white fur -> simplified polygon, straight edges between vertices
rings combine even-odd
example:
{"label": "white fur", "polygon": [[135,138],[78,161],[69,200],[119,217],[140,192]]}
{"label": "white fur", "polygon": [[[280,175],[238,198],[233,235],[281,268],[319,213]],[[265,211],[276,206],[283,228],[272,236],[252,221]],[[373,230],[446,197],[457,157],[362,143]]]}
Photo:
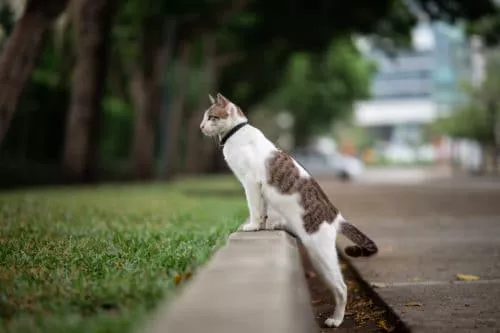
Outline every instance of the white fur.
{"label": "white fur", "polygon": [[[242,231],[255,231],[261,229],[261,224],[267,229],[285,229],[296,235],[302,242],[307,250],[314,265],[335,297],[336,307],[332,316],[324,322],[328,327],[339,326],[343,321],[347,297],[347,290],[339,265],[335,243],[339,225],[344,219],[339,213],[335,221],[325,221],[315,233],[309,234],[305,231],[302,216],[303,211],[298,193],[290,195],[283,195],[278,190],[267,183],[267,177],[266,162],[277,149],[275,145],[265,137],[260,130],[247,124],[230,137],[223,148],[223,155],[229,167],[244,187],[250,216],[249,221],[242,226]],[[238,124],[247,119],[237,114],[235,105],[229,103],[227,107],[229,118],[216,121],[209,121],[206,112],[200,126],[203,133],[210,136],[222,135]],[[302,177],[311,177],[308,172],[296,163]],[[269,221],[265,222],[265,215],[268,215]]]}

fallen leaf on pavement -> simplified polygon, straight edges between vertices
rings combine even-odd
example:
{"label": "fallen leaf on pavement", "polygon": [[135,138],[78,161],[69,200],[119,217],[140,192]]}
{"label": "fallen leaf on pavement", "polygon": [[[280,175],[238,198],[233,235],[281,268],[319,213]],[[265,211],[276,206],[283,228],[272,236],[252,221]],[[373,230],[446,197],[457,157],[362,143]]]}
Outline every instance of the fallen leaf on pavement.
{"label": "fallen leaf on pavement", "polygon": [[377,282],[373,283],[370,285],[374,288],[386,288],[389,286],[385,283],[375,283]]}
{"label": "fallen leaf on pavement", "polygon": [[480,277],[475,275],[465,274],[456,274],[457,279],[463,281],[475,281],[480,279]]}
{"label": "fallen leaf on pavement", "polygon": [[377,326],[383,329],[388,332],[394,331],[393,330],[393,328],[387,324],[388,323],[384,320],[380,320],[377,322]]}
{"label": "fallen leaf on pavement", "polygon": [[422,306],[422,303],[413,301],[409,302],[404,305],[407,307],[418,307]]}

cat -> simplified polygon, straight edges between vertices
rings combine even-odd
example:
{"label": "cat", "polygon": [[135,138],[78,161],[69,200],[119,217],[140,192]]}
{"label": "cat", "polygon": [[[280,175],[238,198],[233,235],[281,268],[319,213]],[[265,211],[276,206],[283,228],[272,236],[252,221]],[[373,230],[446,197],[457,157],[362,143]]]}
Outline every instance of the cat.
{"label": "cat", "polygon": [[[291,156],[277,147],[257,128],[249,124],[248,119],[238,106],[219,93],[215,98],[209,95],[211,105],[204,113],[199,129],[205,136],[218,137],[225,160],[231,170],[242,185],[244,189],[249,211],[249,220],[241,226],[241,230],[247,232],[265,229],[283,229],[296,236],[301,241],[308,253],[314,266],[335,297],[335,309],[333,314],[324,321],[327,327],[338,327],[343,323],[347,298],[347,290],[340,267],[335,244],[339,231],[356,244],[345,248],[346,254],[353,257],[373,255],[378,252],[376,244],[356,227],[348,222],[331,202],[313,177]],[[268,226],[268,214],[274,215],[274,225]]]}

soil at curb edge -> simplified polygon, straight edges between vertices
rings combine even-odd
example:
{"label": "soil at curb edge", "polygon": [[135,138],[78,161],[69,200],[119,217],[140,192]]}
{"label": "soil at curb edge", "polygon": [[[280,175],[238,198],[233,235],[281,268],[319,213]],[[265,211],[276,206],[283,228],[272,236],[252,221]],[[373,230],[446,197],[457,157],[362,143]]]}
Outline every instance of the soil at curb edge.
{"label": "soil at curb edge", "polygon": [[339,258],[341,263],[344,278],[348,287],[348,301],[344,323],[338,328],[326,328],[323,323],[329,314],[333,312],[335,305],[333,296],[314,269],[303,246],[299,244],[299,249],[311,298],[311,303],[313,310],[315,319],[318,325],[318,331],[321,333],[337,333],[341,332],[358,333],[368,333],[391,332],[396,333],[408,331],[395,315],[378,299],[367,288],[360,280],[356,273],[342,257]]}

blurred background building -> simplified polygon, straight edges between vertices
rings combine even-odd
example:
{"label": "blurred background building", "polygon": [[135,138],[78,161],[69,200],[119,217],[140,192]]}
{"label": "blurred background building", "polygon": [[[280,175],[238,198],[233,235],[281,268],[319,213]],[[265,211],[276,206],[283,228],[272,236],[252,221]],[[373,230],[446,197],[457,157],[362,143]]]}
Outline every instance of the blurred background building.
{"label": "blurred background building", "polygon": [[364,54],[377,63],[377,72],[372,81],[371,88],[372,98],[357,102],[355,108],[355,123],[368,131],[375,138],[375,154],[389,162],[411,163],[445,161],[454,156],[464,162],[469,161],[472,167],[477,167],[481,157],[476,143],[462,140],[455,142],[443,135],[431,135],[430,126],[439,116],[447,114],[466,101],[463,84],[482,80],[483,63],[479,42],[475,39],[471,40],[466,36],[462,24],[452,25],[440,21],[431,23],[422,18],[413,30],[411,48],[397,50],[392,54],[379,50],[363,40],[358,43]]}

